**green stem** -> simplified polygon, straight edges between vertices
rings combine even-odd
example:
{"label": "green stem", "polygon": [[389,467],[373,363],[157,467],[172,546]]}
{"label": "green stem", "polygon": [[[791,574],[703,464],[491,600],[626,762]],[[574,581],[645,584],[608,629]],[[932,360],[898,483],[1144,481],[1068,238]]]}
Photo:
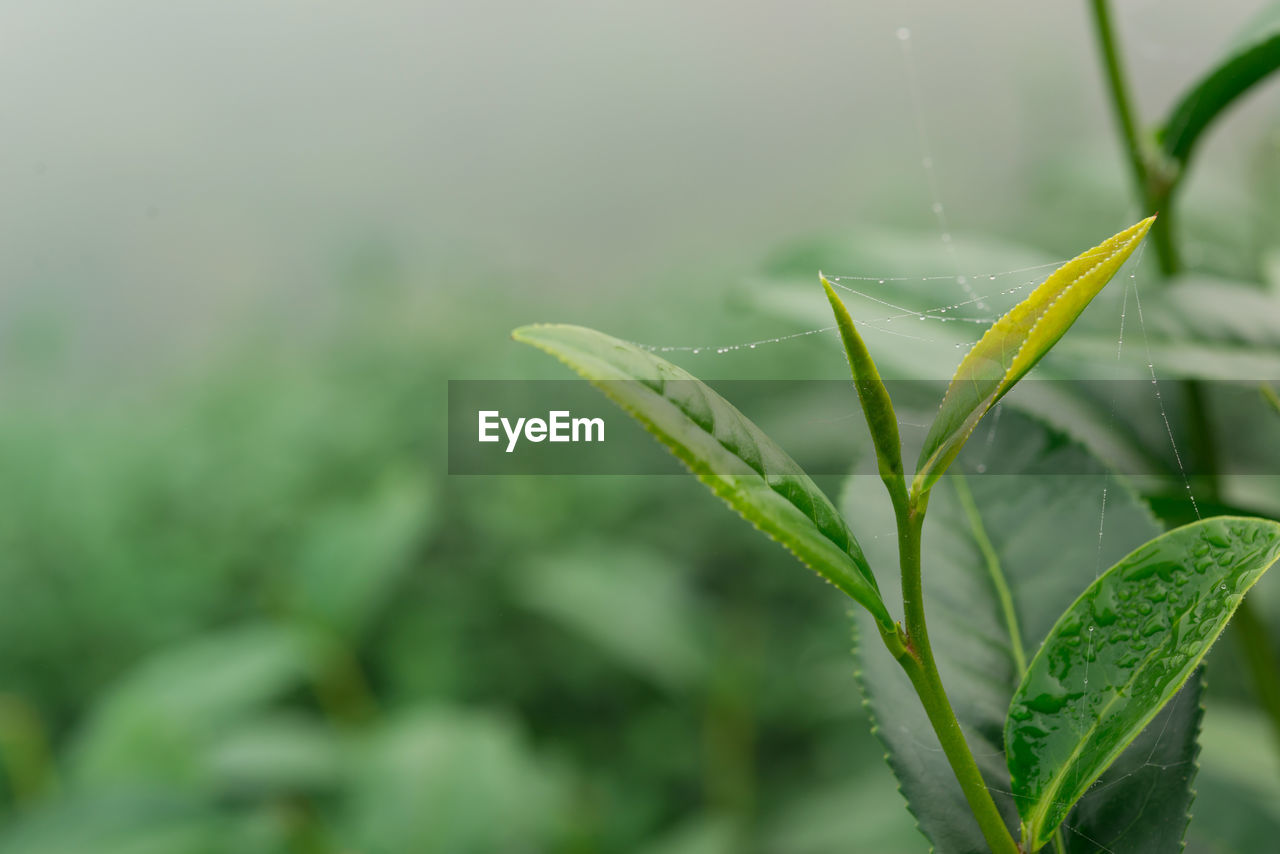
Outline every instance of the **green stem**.
{"label": "green stem", "polygon": [[923,605],[921,562],[921,541],[927,496],[926,492],[922,501],[897,508],[897,517],[906,631],[899,630],[897,638],[886,637],[886,643],[906,673],[916,691],[968,803],[993,854],[1019,854],[1020,850],[991,796],[962,731],[939,675],[929,640]]}
{"label": "green stem", "polygon": [[1095,33],[1103,60],[1113,112],[1120,129],[1133,183],[1146,214],[1161,213],[1150,232],[1162,272],[1167,276],[1177,273],[1181,266],[1173,240],[1172,213],[1168,208],[1177,181],[1164,175],[1164,170],[1151,167],[1140,140],[1136,117],[1116,38],[1107,0],[1091,0]]}

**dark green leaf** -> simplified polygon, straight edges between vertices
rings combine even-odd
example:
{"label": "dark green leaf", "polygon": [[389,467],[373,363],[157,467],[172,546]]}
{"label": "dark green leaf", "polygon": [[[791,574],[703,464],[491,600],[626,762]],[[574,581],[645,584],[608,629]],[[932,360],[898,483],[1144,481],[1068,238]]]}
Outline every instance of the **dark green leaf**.
{"label": "dark green leaf", "polygon": [[731,404],[685,370],[633,344],[582,327],[550,324],[521,327],[513,332],[514,338],[550,353],[591,382],[654,435],[708,487],[747,520],[788,549],[813,570],[868,609],[883,627],[893,625],[861,548],[838,511],[797,464],[784,451]]}
{"label": "dark green leaf", "polygon": [[1005,738],[1011,777],[1025,831],[1034,848],[1046,843],[1076,802],[1174,695],[1197,667],[1234,612],[1244,594],[1280,556],[1280,522],[1238,517],[1216,517],[1179,528],[1145,544],[1115,564],[1062,614],[1029,667],[1011,703]]}
{"label": "dark green leaf", "polygon": [[1164,152],[1183,165],[1188,161],[1198,140],[1220,113],[1236,99],[1280,67],[1280,4],[1273,3],[1263,9],[1249,25],[1216,66],[1188,89],[1173,108],[1158,136]]}
{"label": "dark green leaf", "polygon": [[[924,533],[924,578],[931,639],[943,680],[982,772],[1011,828],[1018,822],[1001,736],[1009,702],[1020,679],[1019,655],[1031,655],[1057,618],[1105,566],[1160,531],[1143,504],[1082,448],[1014,410],[1001,414],[998,451],[1020,461],[1024,475],[971,477],[958,489],[945,477],[934,490]],[[1199,704],[1199,683],[1193,683],[1176,706],[1172,704],[1094,792],[1086,796],[1063,830],[1068,852],[1096,854],[1106,846],[1116,851],[1162,854],[1176,850],[1186,824]],[[860,636],[870,639],[858,653],[861,684],[891,765],[919,826],[940,854],[985,854],[989,850],[906,676],[879,644],[869,620],[859,620]],[[856,512],[872,530],[893,531],[893,520],[875,477],[854,477],[845,496],[845,512]],[[881,536],[867,543],[869,558],[880,565],[896,561],[894,537]],[[896,579],[884,578],[886,596],[898,593]],[[1179,774],[1147,766],[1147,758],[1179,770]],[[1105,523],[1099,536],[1104,487],[1106,491]]]}

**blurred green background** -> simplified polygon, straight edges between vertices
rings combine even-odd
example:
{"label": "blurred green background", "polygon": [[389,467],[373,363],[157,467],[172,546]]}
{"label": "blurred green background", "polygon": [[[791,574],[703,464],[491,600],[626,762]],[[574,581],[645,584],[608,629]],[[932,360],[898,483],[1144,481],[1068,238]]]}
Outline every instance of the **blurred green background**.
{"label": "blurred green background", "polygon": [[[564,377],[556,366],[508,340],[511,327],[540,319],[579,322],[655,345],[750,341],[808,328],[758,295],[768,272],[836,256],[849,274],[929,273],[941,250],[897,28],[907,26],[939,188],[960,251],[991,271],[1067,257],[1137,218],[1107,109],[1083,4],[609,2],[8,3],[0,14],[0,115],[3,119],[0,293],[0,848],[2,854],[201,852],[631,852],[681,854],[926,852],[867,727],[852,673],[846,603],[684,478],[447,477],[443,435],[446,379]],[[1180,204],[1187,259],[1200,275],[1274,288],[1280,239],[1280,94],[1273,85],[1245,102],[1206,143]],[[1157,116],[1255,7],[1244,3],[1127,3],[1117,10],[1140,100]],[[1224,827],[1244,791],[1275,809],[1280,776],[1233,649],[1226,644],[1214,657],[1201,797]],[[684,363],[707,378],[840,377],[844,358],[828,335]],[[1232,851],[1207,806],[1206,851]],[[1268,614],[1280,614],[1273,578],[1258,588]]]}

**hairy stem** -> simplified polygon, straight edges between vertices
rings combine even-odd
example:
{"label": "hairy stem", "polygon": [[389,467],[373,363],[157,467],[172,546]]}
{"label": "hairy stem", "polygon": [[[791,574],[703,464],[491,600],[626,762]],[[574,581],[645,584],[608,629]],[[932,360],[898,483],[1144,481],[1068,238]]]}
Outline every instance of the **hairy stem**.
{"label": "hairy stem", "polygon": [[886,644],[906,673],[916,691],[968,803],[993,854],[1019,854],[1020,850],[992,798],[965,738],[940,678],[929,640],[923,605],[921,565],[921,542],[927,492],[924,499],[909,506],[896,505],[905,618],[905,630],[899,630],[897,638],[886,637]]}
{"label": "hairy stem", "polygon": [[1113,112],[1118,125],[1136,191],[1146,214],[1161,214],[1151,228],[1150,236],[1155,248],[1161,270],[1166,275],[1172,275],[1180,270],[1180,262],[1173,239],[1171,212],[1168,208],[1177,180],[1164,175],[1164,169],[1151,166],[1139,136],[1138,124],[1122,62],[1107,0],[1090,0],[1096,36],[1103,61]]}

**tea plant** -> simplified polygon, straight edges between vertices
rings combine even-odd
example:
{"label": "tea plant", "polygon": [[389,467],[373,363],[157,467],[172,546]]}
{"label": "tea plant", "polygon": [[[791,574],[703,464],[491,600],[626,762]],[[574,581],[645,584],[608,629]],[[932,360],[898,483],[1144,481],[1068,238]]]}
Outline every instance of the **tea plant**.
{"label": "tea plant", "polygon": [[[846,519],[796,462],[730,403],[683,369],[636,345],[580,326],[540,325],[517,328],[513,337],[552,354],[593,384],[644,426],[729,506],[864,608],[889,655],[909,683],[956,781],[947,783],[885,736],[894,770],[922,829],[941,851],[1021,852],[1085,850],[1068,843],[1063,824],[1097,781],[1138,749],[1137,769],[1151,765],[1163,740],[1172,765],[1194,761],[1198,694],[1179,711],[1171,702],[1185,684],[1195,694],[1193,674],[1251,586],[1280,556],[1280,523],[1260,518],[1221,516],[1201,520],[1147,540],[1091,582],[1039,638],[1039,649],[1028,659],[1023,619],[1031,591],[1011,588],[1011,581],[1034,578],[1041,566],[1004,567],[991,540],[1011,532],[984,525],[984,508],[962,477],[955,476],[950,507],[960,507],[984,558],[989,594],[1013,677],[1008,687],[975,659],[966,695],[992,685],[980,702],[966,701],[961,717],[943,680],[926,618],[923,569],[951,559],[923,549],[924,525],[931,498],[979,422],[1052,347],[1136,249],[1156,221],[1151,216],[1066,263],[992,326],[958,365],[908,481],[893,403],[853,320],[826,278],[820,277],[840,332],[896,526],[902,615],[896,619],[879,585],[886,568],[868,559]],[[1191,774],[1166,774],[1166,788],[1142,798],[1115,798],[1107,810],[1085,810],[1071,835],[1098,850],[1097,834],[1124,835],[1132,850],[1177,851],[1185,828]],[[974,709],[1000,703],[1004,772],[981,768],[972,748]],[[912,729],[913,712],[895,698],[893,730],[921,743],[929,733]],[[970,629],[955,634],[959,644],[994,630],[974,613]],[[864,676],[864,687],[893,686],[872,667]],[[864,499],[849,509],[854,519],[875,512]],[[957,784],[968,813],[954,810],[951,794]],[[1165,710],[1153,739],[1145,729]],[[1055,585],[1051,577],[1042,579],[1042,593]],[[872,701],[882,721],[887,709]]]}

